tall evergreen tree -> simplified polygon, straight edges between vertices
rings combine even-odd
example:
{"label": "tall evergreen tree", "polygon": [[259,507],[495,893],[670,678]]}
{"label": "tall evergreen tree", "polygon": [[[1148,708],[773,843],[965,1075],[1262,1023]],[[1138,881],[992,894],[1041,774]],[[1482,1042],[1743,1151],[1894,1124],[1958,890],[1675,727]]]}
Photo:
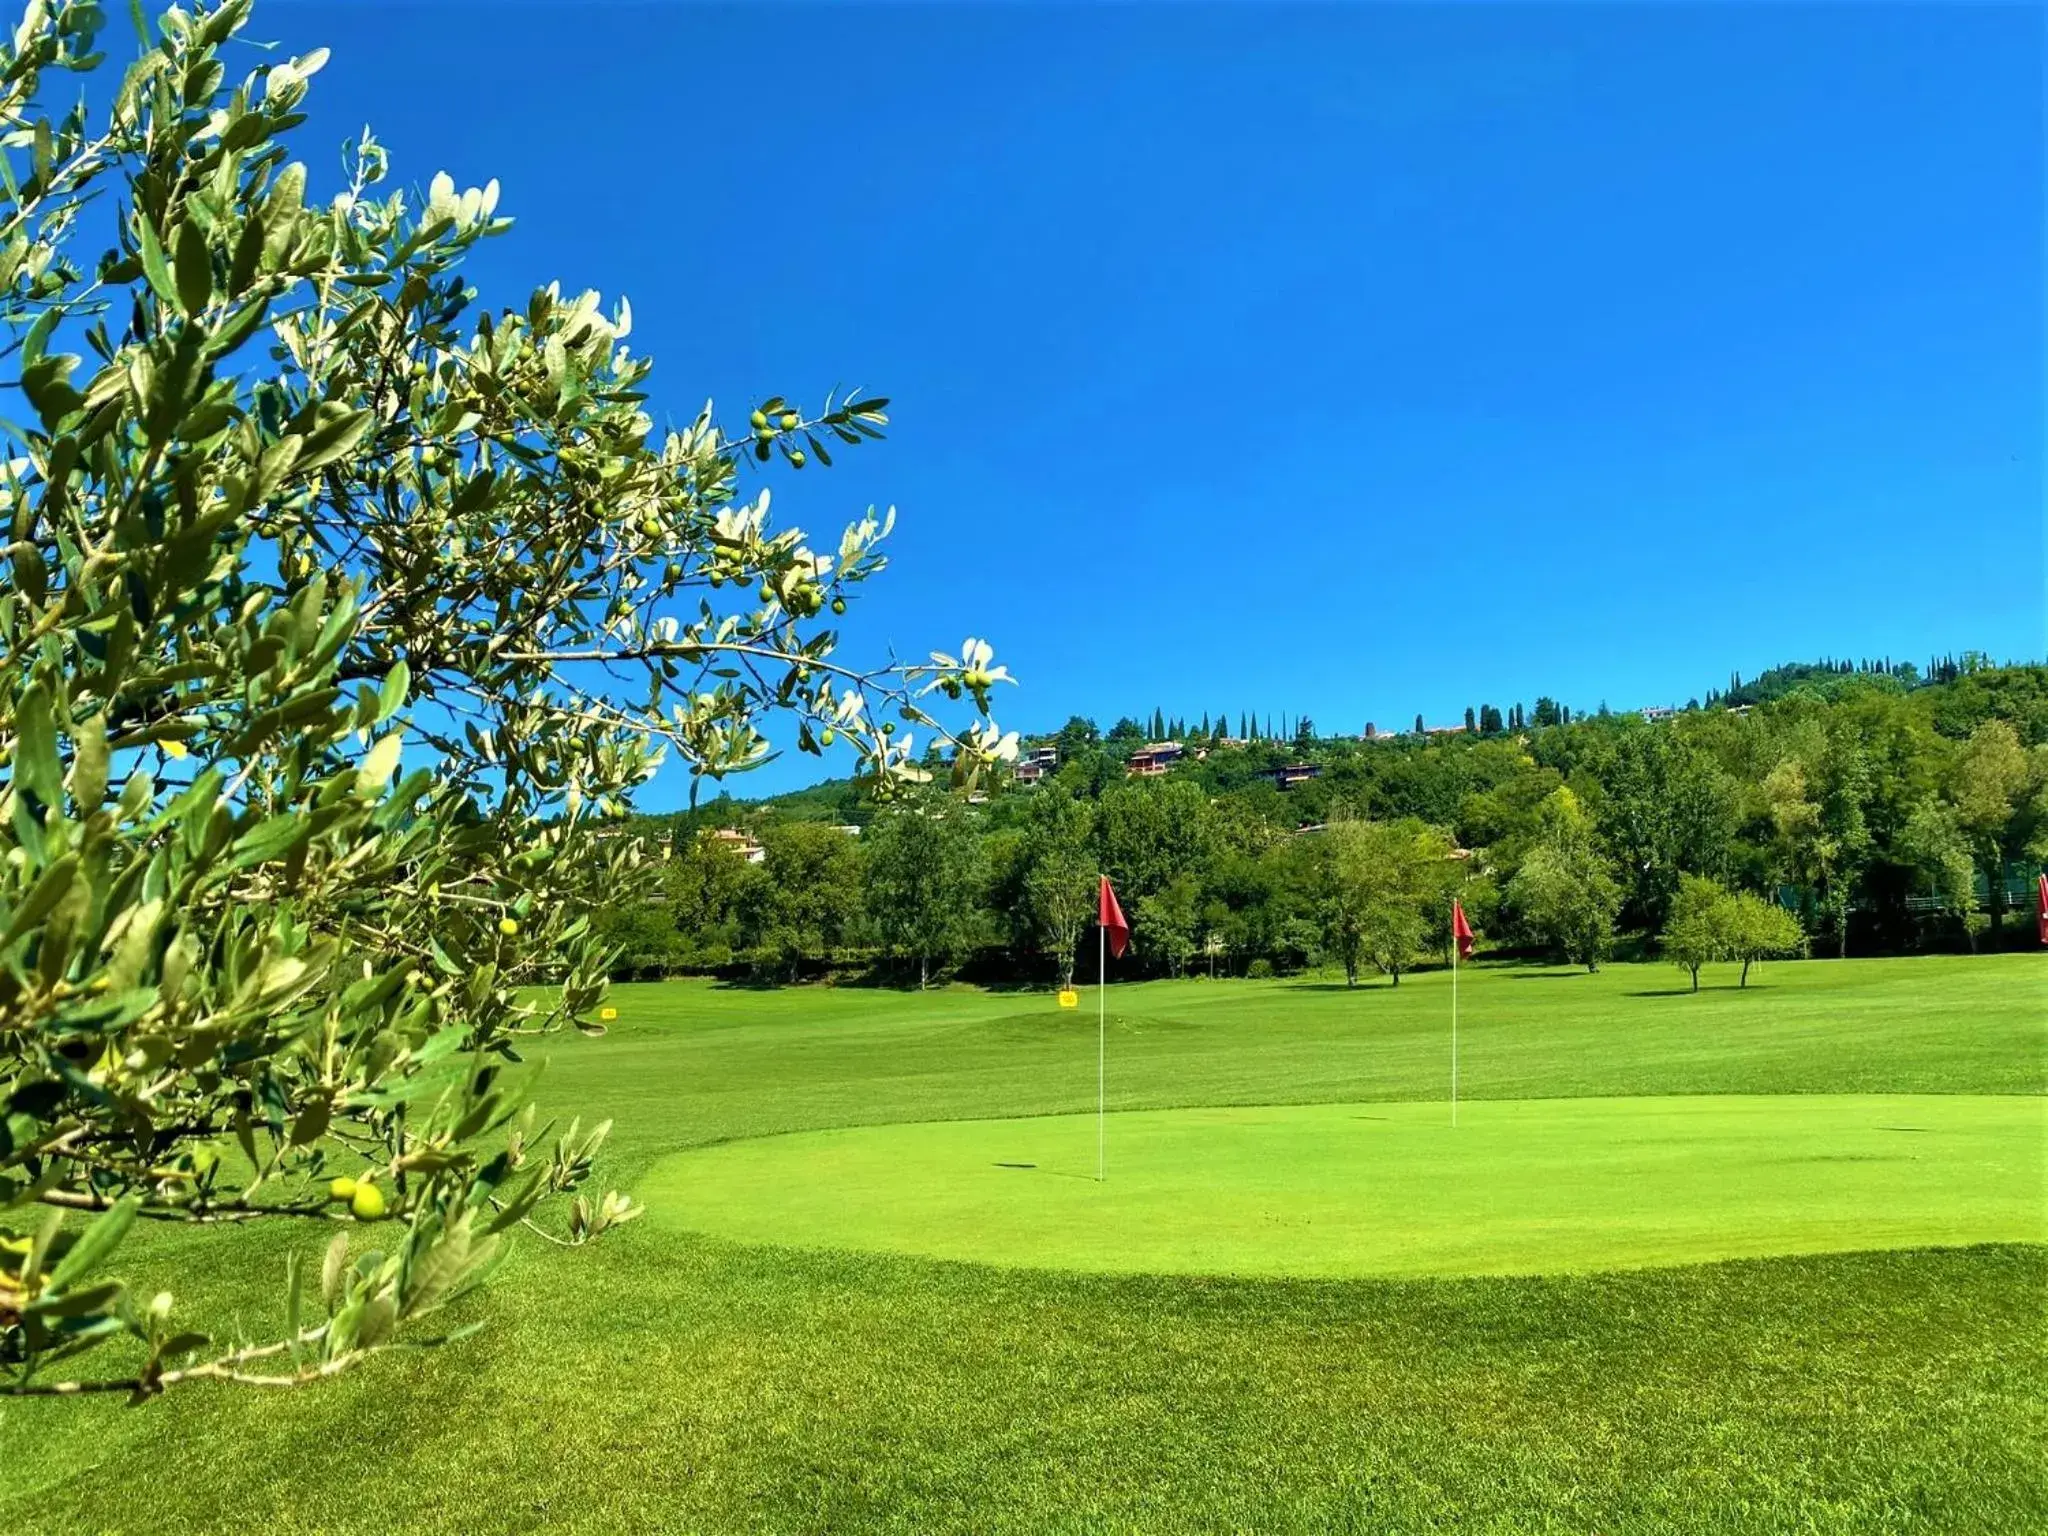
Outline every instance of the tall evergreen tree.
{"label": "tall evergreen tree", "polygon": [[1464,715],[1466,733],[1476,733],[1478,729],[1478,723],[1474,707],[1467,706]]}

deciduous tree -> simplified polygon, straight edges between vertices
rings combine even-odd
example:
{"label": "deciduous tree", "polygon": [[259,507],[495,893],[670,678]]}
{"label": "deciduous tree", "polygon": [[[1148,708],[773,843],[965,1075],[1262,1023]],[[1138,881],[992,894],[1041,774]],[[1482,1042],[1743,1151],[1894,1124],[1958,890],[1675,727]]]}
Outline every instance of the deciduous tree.
{"label": "deciduous tree", "polygon": [[1543,803],[1541,838],[1509,885],[1506,898],[1521,920],[1571,962],[1595,971],[1610,947],[1622,893],[1594,842],[1590,820],[1569,787],[1560,787]]}
{"label": "deciduous tree", "polygon": [[1699,971],[1704,965],[1730,956],[1733,936],[1730,930],[1729,895],[1718,883],[1702,877],[1686,876],[1681,879],[1658,942],[1666,957],[1689,974],[1692,992],[1699,991]]}
{"label": "deciduous tree", "polygon": [[887,954],[907,954],[917,959],[920,990],[928,985],[932,964],[948,961],[972,935],[976,914],[974,899],[979,883],[979,846],[964,806],[950,799],[928,799],[890,809],[870,824],[862,840],[867,886],[867,907]]}
{"label": "deciduous tree", "polygon": [[1807,937],[1794,915],[1778,904],[1748,892],[1739,892],[1727,898],[1724,923],[1727,934],[1728,955],[1741,963],[1740,985],[1746,987],[1751,965],[1760,959],[1803,953],[1807,943]]}
{"label": "deciduous tree", "polygon": [[1948,793],[1959,829],[1969,842],[1979,869],[1987,880],[1993,949],[1998,946],[2006,903],[2004,886],[2006,865],[2023,856],[2048,857],[2048,745],[2025,749],[2010,722],[1995,718],[1977,726],[1956,755],[1948,779]]}

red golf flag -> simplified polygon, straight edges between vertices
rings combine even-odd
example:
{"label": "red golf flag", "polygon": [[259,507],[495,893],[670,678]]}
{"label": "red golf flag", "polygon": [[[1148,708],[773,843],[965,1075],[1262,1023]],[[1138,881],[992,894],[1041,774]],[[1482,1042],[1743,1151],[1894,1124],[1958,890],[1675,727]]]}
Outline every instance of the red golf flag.
{"label": "red golf flag", "polygon": [[2037,903],[2040,942],[2044,945],[2048,945],[2048,873],[2044,873],[2039,876]]}
{"label": "red golf flag", "polygon": [[1474,935],[1462,907],[1462,901],[1454,898],[1453,915],[1453,937],[1457,947],[1458,957],[1462,959],[1469,959],[1472,954]]}
{"label": "red golf flag", "polygon": [[1129,940],[1130,930],[1108,878],[1104,875],[1100,880],[1098,904],[1098,923],[1104,930],[1111,953],[1119,957],[1124,953]]}

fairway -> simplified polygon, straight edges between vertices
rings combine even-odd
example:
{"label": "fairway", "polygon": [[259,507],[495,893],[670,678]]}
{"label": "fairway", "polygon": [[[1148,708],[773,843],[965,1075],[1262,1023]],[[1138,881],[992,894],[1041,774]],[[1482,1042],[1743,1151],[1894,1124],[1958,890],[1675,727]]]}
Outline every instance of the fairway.
{"label": "fairway", "polygon": [[644,1184],[661,1221],[743,1241],[892,1252],[988,1263],[1093,1271],[1331,1277],[1564,1273],[1788,1254],[2042,1240],[2042,1100],[2035,1096],[1834,1095],[1506,1101],[1465,1104],[1455,1130],[1441,1102],[1138,1111],[1109,1118],[1112,1176],[1097,1183],[1093,1116],[925,1123],[809,1133],[731,1142],[665,1159]]}
{"label": "fairway", "polygon": [[[1460,1127],[1448,1128],[1445,973],[1353,990],[1307,981],[1119,985],[1109,994],[1109,1181],[1094,1184],[1095,1024],[1040,995],[960,989],[621,987],[609,1036],[541,1042],[539,1096],[552,1113],[618,1119],[604,1172],[648,1204],[648,1217],[580,1253],[522,1244],[489,1294],[453,1315],[486,1327],[445,1352],[394,1356],[314,1390],[269,1395],[198,1387],[182,1403],[26,1402],[0,1418],[0,1517],[21,1532],[213,1533],[229,1486],[243,1525],[378,1536],[389,1531],[958,1532],[958,1536],[1341,1531],[1640,1536],[2047,1531],[2043,1206],[2044,987],[2036,955],[1788,964],[1691,996],[1669,966],[1475,966],[1462,979]],[[317,1264],[327,1231],[257,1226],[224,1236],[169,1227],[136,1232],[191,1313],[227,1337],[275,1325],[286,1255]],[[359,1253],[380,1233],[343,1226]]]}

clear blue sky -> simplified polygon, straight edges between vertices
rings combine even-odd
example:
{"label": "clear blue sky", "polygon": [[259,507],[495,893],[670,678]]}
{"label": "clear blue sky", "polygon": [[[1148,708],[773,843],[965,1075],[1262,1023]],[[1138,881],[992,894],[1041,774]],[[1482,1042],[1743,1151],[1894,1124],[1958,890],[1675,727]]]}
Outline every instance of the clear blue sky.
{"label": "clear blue sky", "polygon": [[[1025,685],[1001,701],[1005,725],[1049,729],[1070,714],[1283,710],[1347,732],[1552,694],[1580,708],[1674,701],[1787,658],[1982,648],[2001,658],[2044,654],[2044,27],[2039,7],[1534,6],[402,5],[269,4],[253,29],[294,49],[330,44],[303,150],[318,168],[357,124],[374,124],[403,180],[499,178],[517,226],[475,265],[487,301],[514,302],[546,279],[632,297],[638,346],[659,359],[657,406],[683,418],[711,395],[736,414],[770,391],[812,399],[837,382],[894,397],[891,441],[774,485],[781,515],[824,533],[876,502],[901,508],[894,562],[848,625],[855,651],[919,653],[985,634]],[[793,758],[740,790],[784,788],[821,771]]]}

